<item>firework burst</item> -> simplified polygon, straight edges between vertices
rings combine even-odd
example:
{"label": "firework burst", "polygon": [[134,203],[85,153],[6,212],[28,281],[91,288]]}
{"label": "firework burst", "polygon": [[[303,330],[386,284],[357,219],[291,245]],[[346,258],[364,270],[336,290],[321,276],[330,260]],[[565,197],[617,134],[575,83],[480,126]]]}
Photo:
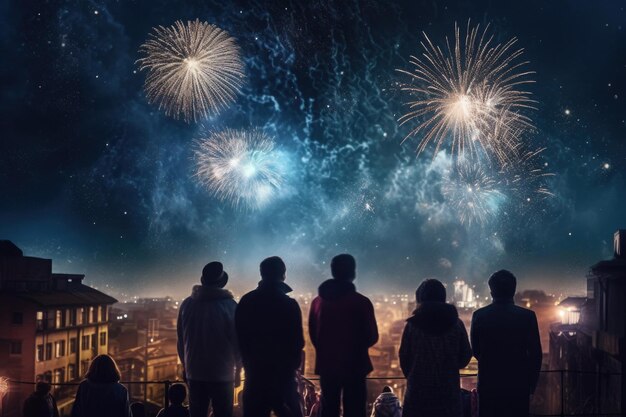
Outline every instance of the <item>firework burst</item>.
{"label": "firework burst", "polygon": [[137,61],[140,70],[147,70],[147,77],[144,86],[149,103],[155,104],[169,116],[176,118],[182,118],[187,122],[199,120],[219,113],[233,102],[243,86],[244,78],[243,64],[238,47],[235,41],[228,33],[213,25],[197,20],[185,23],[178,21],[172,26],[154,28],[148,40],[138,50],[144,56]]}
{"label": "firework burst", "polygon": [[499,208],[505,199],[505,195],[500,188],[501,184],[497,178],[490,175],[488,169],[480,164],[461,160],[458,164],[454,164],[447,177],[443,177],[442,194],[452,209],[457,212],[460,222],[469,226],[475,224],[483,225],[496,216]]}
{"label": "firework burst", "polygon": [[527,62],[519,60],[524,50],[516,48],[516,38],[498,45],[488,33],[489,25],[482,32],[479,26],[470,29],[469,22],[465,37],[461,37],[459,26],[455,23],[455,38],[453,48],[447,37],[444,46],[435,45],[425,33],[421,44],[423,52],[421,57],[411,56],[412,70],[397,70],[411,77],[412,81],[401,88],[411,95],[407,113],[399,118],[401,124],[416,120],[420,123],[405,137],[422,135],[417,150],[419,155],[429,144],[434,143],[436,153],[449,141],[451,154],[477,154],[494,155],[501,164],[507,161],[509,151],[518,144],[518,131],[532,129],[532,120],[523,112],[533,108],[534,102],[523,88],[526,84],[534,82],[527,77],[533,72],[523,70]]}
{"label": "firework burst", "polygon": [[279,156],[272,139],[259,130],[227,130],[209,134],[197,141],[194,153],[196,165],[195,177],[208,189],[210,193],[219,199],[229,203],[234,207],[241,207],[255,209],[261,208],[268,203],[280,188],[283,182],[282,170],[279,161]]}

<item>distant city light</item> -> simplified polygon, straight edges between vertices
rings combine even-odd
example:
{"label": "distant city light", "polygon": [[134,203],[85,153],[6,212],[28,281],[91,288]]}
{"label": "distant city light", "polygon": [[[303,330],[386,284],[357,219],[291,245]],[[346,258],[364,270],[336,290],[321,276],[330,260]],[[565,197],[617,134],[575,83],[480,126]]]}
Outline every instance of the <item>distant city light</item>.
{"label": "distant city light", "polygon": [[566,115],[570,115],[571,113],[572,112],[568,109],[566,109],[565,112]]}

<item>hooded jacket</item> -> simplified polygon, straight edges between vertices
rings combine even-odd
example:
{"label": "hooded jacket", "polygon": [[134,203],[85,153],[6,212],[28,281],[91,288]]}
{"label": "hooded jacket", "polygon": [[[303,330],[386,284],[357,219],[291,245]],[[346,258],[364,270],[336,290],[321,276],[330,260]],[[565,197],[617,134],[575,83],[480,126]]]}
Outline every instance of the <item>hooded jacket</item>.
{"label": "hooded jacket", "polygon": [[247,383],[252,380],[256,380],[266,383],[273,381],[282,382],[292,380],[295,376],[295,372],[300,366],[304,344],[301,311],[298,303],[287,295],[292,289],[283,282],[261,281],[256,289],[248,293],[241,298],[236,313],[236,326]]}
{"label": "hooded jacket", "polygon": [[401,369],[407,378],[407,388],[403,413],[405,417],[433,416],[444,417],[462,417],[459,370],[465,367],[470,361],[472,353],[464,324],[458,317],[457,309],[452,305],[441,302],[427,302],[421,304],[407,321],[403,334],[399,353]]}
{"label": "hooded jacket", "polygon": [[353,283],[335,279],[329,279],[321,284],[318,291],[319,295],[312,302],[309,315],[309,331],[311,340],[316,350],[316,359],[315,372],[320,375],[335,376],[365,376],[373,370],[372,364],[367,350],[378,341],[378,331],[373,306],[368,298],[358,293]]}
{"label": "hooded jacket", "polygon": [[371,417],[402,417],[402,408],[399,400],[397,396],[392,392],[383,392],[378,396],[373,404]]}
{"label": "hooded jacket", "polygon": [[187,297],[182,303],[179,311],[177,331],[178,335],[178,354],[188,380],[214,382],[234,382],[236,368],[240,363],[240,358],[234,322],[236,303],[231,292],[221,288],[197,285],[193,287],[191,296]]}
{"label": "hooded jacket", "polygon": [[77,391],[75,400],[72,408],[71,417],[133,417],[130,410],[128,390],[121,384],[116,382],[102,383],[92,382],[88,380],[84,380],[80,384]]}

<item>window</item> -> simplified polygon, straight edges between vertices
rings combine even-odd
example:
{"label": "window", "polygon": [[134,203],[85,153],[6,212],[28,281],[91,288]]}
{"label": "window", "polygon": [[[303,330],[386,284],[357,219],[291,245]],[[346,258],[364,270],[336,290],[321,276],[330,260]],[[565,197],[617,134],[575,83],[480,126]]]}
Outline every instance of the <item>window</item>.
{"label": "window", "polygon": [[44,312],[42,311],[37,311],[36,316],[36,322],[37,330],[43,330],[44,328]]}
{"label": "window", "polygon": [[12,324],[17,325],[22,325],[23,323],[23,313],[21,312],[13,312],[12,315]]}
{"label": "window", "polygon": [[97,351],[98,343],[98,337],[97,333],[95,333],[91,335],[91,348],[95,351]]}
{"label": "window", "polygon": [[103,315],[104,313],[103,321],[107,322],[109,318],[108,313],[108,308],[105,304],[105,306],[103,306]]}
{"label": "window", "polygon": [[75,337],[71,337],[69,341],[69,353],[71,354],[75,354],[77,351],[77,340]]}
{"label": "window", "polygon": [[52,357],[52,343],[47,343],[45,346],[45,360],[50,360]]}
{"label": "window", "polygon": [[55,358],[59,358],[65,356],[65,340],[63,340],[55,342]]}
{"label": "window", "polygon": [[53,377],[53,383],[59,384],[64,382],[65,372],[64,368],[58,368],[54,370]]}
{"label": "window", "polygon": [[68,382],[77,378],[76,370],[76,366],[73,364],[69,364],[67,368],[67,372]]}
{"label": "window", "polygon": [[104,319],[103,308],[102,306],[98,306],[98,322],[102,322]]}
{"label": "window", "polygon": [[13,355],[21,355],[22,351],[22,342],[20,341],[11,341],[10,344],[10,354]]}
{"label": "window", "polygon": [[46,328],[49,329],[54,329],[54,327],[56,319],[56,311],[54,310],[48,310],[46,316]]}
{"label": "window", "polygon": [[89,343],[90,339],[89,335],[83,335],[82,338],[82,350],[88,350],[89,348]]}
{"label": "window", "polygon": [[81,325],[85,322],[84,318],[85,312],[84,308],[78,308],[77,310],[76,308],[76,313],[77,325]]}
{"label": "window", "polygon": [[96,309],[92,306],[90,307],[89,308],[89,323],[95,323],[96,321]]}
{"label": "window", "polygon": [[62,328],[63,326],[63,317],[62,310],[56,310],[55,313],[55,328]]}
{"label": "window", "polygon": [[70,309],[69,311],[68,309],[69,321],[69,326],[75,326],[77,323],[77,314],[76,309]]}
{"label": "window", "polygon": [[37,347],[36,359],[39,363],[40,362],[44,360],[44,348],[43,344],[38,344]]}
{"label": "window", "polygon": [[100,346],[105,346],[107,343],[107,333],[105,332],[101,332],[99,338],[100,336]]}

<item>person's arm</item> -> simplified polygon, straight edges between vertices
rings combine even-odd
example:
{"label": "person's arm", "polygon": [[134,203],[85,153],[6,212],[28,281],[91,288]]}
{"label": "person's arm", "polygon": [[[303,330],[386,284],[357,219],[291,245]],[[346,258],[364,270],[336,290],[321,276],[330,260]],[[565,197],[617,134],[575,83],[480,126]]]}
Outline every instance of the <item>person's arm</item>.
{"label": "person's arm", "polygon": [[400,366],[403,373],[407,378],[411,370],[412,364],[412,339],[411,335],[410,324],[406,322],[403,332],[399,352],[399,356]]}
{"label": "person's arm", "polygon": [[177,322],[177,350],[178,356],[181,362],[183,370],[183,374],[187,373],[184,360],[184,336],[182,318],[183,308],[185,307],[185,303],[183,302],[179,310]]}
{"label": "person's arm", "polygon": [[460,338],[459,355],[458,359],[459,363],[459,369],[465,368],[469,363],[471,359],[472,355],[472,350],[469,341],[466,329],[464,324],[459,318],[458,322],[458,326],[460,330]]}
{"label": "person's arm", "polygon": [[367,300],[366,307],[366,322],[368,327],[367,329],[368,335],[367,333],[367,338],[368,348],[376,344],[379,337],[376,319],[374,309],[372,304],[370,300],[366,299]]}
{"label": "person's arm", "polygon": [[248,338],[247,325],[246,321],[248,320],[247,315],[246,306],[246,302],[242,299],[237,306],[235,312],[235,327],[238,344],[239,348],[239,352],[241,359],[243,365],[246,366],[246,360],[249,356],[248,351],[250,344]]}
{"label": "person's arm", "polygon": [[317,336],[318,332],[317,325],[318,325],[317,320],[317,312],[319,304],[319,299],[315,298],[310,307],[309,313],[308,324],[308,328],[310,339],[313,345],[313,346],[317,348]]}
{"label": "person's arm", "polygon": [[479,331],[479,326],[477,317],[475,312],[472,317],[470,333],[471,343],[471,347],[473,354],[476,359],[480,359],[480,354]]}
{"label": "person's arm", "polygon": [[528,355],[530,367],[530,376],[529,380],[530,384],[530,392],[533,394],[537,385],[540,374],[542,359],[543,356],[536,314],[531,311],[530,322],[528,336]]}
{"label": "person's arm", "polygon": [[54,397],[52,396],[51,395],[51,399],[53,410],[53,417],[59,417],[59,413],[57,403]]}
{"label": "person's arm", "polygon": [[303,333],[302,318],[302,313],[297,301],[293,300],[292,305],[293,310],[292,315],[292,326],[289,333],[293,336],[292,342],[294,350],[293,353],[294,357],[293,358],[297,369],[302,361],[302,351],[305,345]]}
{"label": "person's arm", "polygon": [[81,405],[82,401],[81,399],[82,395],[82,384],[79,384],[71,412],[71,417],[81,417],[82,415]]}

